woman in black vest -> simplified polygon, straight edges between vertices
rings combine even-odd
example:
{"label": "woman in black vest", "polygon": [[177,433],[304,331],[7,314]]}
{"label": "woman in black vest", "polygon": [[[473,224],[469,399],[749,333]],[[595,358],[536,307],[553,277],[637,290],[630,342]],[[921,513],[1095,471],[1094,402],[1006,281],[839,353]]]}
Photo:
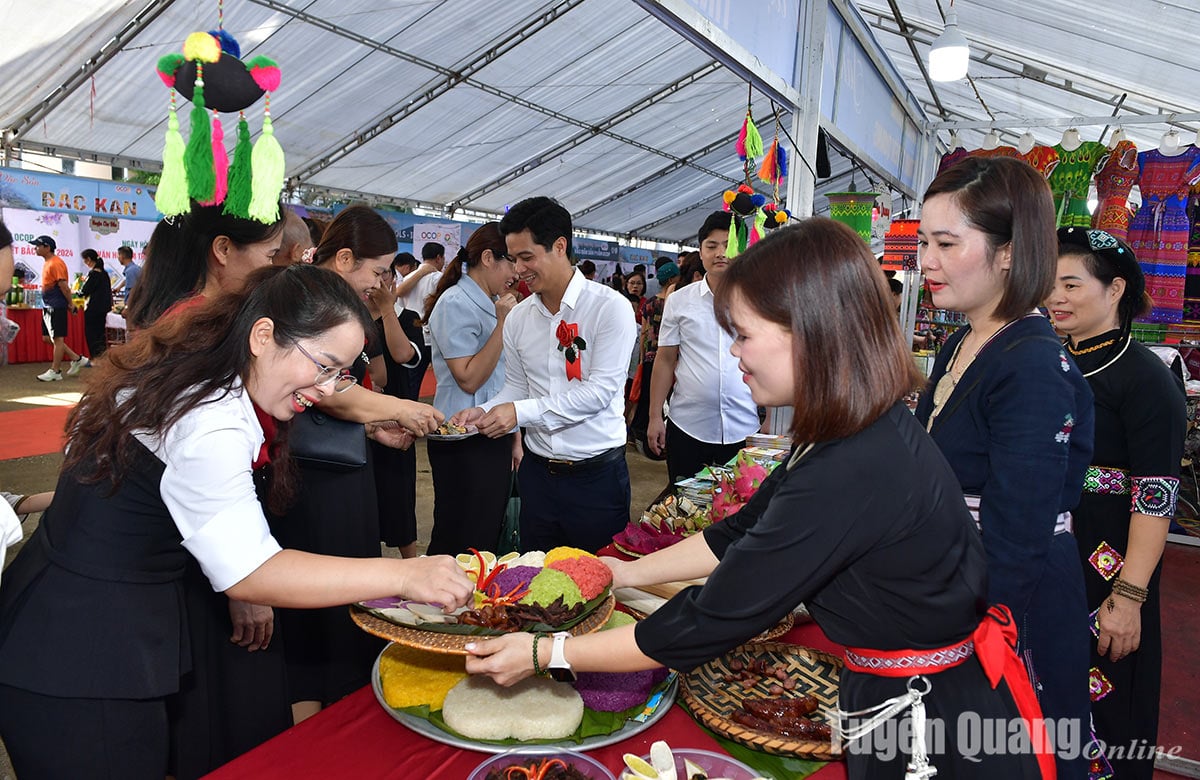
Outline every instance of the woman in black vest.
{"label": "woman in black vest", "polygon": [[37,531],[5,574],[0,594],[0,735],[22,780],[93,776],[161,780],[167,769],[168,735],[166,700],[192,662],[181,580],[189,555],[197,560],[213,589],[252,603],[302,608],[321,607],[396,594],[448,604],[463,604],[473,588],[452,558],[354,560],[281,549],[269,532],[250,467],[269,459],[274,465],[263,491],[271,506],[285,504],[294,482],[287,452],[287,422],[315,402],[351,385],[343,371],[359,355],[369,318],[352,291],[326,270],[299,265],[253,271],[244,289],[165,319],[101,363],[70,421],[66,458],[54,498]]}

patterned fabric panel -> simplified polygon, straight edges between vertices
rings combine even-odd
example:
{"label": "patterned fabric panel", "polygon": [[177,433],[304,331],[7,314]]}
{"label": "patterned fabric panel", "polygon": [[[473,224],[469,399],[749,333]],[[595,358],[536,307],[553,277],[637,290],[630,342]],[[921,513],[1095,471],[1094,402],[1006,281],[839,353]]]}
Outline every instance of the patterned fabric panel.
{"label": "patterned fabric panel", "polygon": [[1179,479],[1171,477],[1148,476],[1132,478],[1132,512],[1158,517],[1173,517],[1175,513],[1179,488]]}

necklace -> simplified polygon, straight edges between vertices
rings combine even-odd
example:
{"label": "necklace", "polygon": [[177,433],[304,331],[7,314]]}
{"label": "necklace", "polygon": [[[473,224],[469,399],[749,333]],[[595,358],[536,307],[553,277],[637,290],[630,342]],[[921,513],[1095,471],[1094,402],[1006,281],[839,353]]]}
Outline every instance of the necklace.
{"label": "necklace", "polygon": [[1087,378],[1099,373],[1111,366],[1123,356],[1127,350],[1132,340],[1132,336],[1129,336],[1119,353],[1113,358],[1098,368],[1083,374],[1083,377]]}
{"label": "necklace", "polygon": [[956,378],[953,374],[953,369],[956,365],[960,350],[965,339],[959,341],[947,364],[946,371],[939,379],[934,389],[933,398],[934,405],[926,426],[927,432],[931,432],[934,422],[953,393],[959,381],[976,358],[989,344],[1009,327],[1024,317],[1020,317],[1005,324],[983,342],[973,355],[971,361]]}
{"label": "necklace", "polygon": [[1075,349],[1068,344],[1067,347],[1068,351],[1074,356],[1078,356],[1090,353],[1101,349],[1116,343],[1116,339],[1114,338],[1094,345],[1090,347],[1078,350]]}
{"label": "necklace", "polygon": [[785,468],[789,471],[793,469],[796,464],[815,446],[812,442],[802,447],[797,447],[795,451],[791,456]]}

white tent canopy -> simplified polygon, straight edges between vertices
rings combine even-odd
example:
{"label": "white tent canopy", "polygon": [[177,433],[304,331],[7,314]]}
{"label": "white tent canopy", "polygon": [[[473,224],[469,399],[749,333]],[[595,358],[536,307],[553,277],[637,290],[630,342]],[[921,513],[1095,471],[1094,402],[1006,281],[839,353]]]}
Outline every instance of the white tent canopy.
{"label": "white tent canopy", "polygon": [[[631,0],[512,0],[506,3],[451,0],[226,0],[225,26],[241,43],[244,58],[264,53],[280,63],[284,83],[272,99],[272,113],[292,184],[317,192],[450,209],[452,214],[502,213],[506,205],[534,194],[552,194],[573,212],[579,227],[670,241],[688,241],[705,213],[721,207],[720,193],[743,179],[732,145],[746,109],[747,82]],[[1045,143],[1055,143],[1062,127],[1032,125],[1031,120],[1125,113],[1185,112],[1200,107],[1200,50],[1188,39],[1200,15],[1182,3],[1140,1],[1157,32],[1134,37],[1128,2],[1056,3],[1053,11],[1014,0],[965,0],[957,5],[960,26],[974,48],[971,80],[928,88],[918,63],[942,25],[938,0],[830,0],[845,13],[862,15],[933,122],[991,122],[1008,129],[1007,143],[1029,128]],[[153,169],[160,158],[168,93],[153,71],[159,56],[179,50],[188,33],[216,27],[217,0],[0,0],[8,40],[0,55],[0,121],[6,147]],[[768,142],[775,128],[772,101],[756,93],[753,113]],[[1166,123],[1127,127],[1130,137],[1145,149],[1167,128]],[[824,189],[845,189],[850,182],[851,162],[833,155],[834,175]],[[983,129],[963,129],[964,143],[976,146]],[[781,127],[790,128],[789,107],[779,106]],[[1085,137],[1098,137],[1100,129],[1081,126]],[[792,168],[806,164],[793,153]]]}

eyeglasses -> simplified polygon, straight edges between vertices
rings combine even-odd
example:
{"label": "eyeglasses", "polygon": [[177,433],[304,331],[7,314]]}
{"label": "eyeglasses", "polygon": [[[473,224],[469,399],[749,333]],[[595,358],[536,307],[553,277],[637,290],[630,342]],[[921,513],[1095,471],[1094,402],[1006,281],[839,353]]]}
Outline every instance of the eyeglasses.
{"label": "eyeglasses", "polygon": [[313,383],[316,386],[323,387],[332,384],[335,392],[339,393],[344,392],[357,383],[356,377],[339,368],[322,364],[297,342],[295,342],[296,348],[318,367],[319,371]]}

